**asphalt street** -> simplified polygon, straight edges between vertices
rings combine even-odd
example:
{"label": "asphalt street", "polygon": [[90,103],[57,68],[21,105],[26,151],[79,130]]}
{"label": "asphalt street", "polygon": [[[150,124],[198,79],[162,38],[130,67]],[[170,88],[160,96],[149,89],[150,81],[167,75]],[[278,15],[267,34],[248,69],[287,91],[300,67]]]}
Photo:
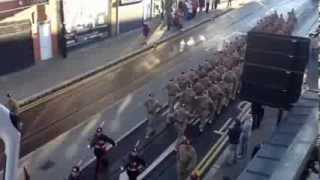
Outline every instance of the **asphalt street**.
{"label": "asphalt street", "polygon": [[[62,173],[68,171],[64,168],[70,165],[62,162],[70,160],[75,162],[82,158],[85,162],[91,162],[92,157],[86,146],[88,137],[102,121],[105,132],[112,137],[121,137],[145,118],[143,103],[148,92],[154,92],[162,103],[166,102],[166,93],[164,88],[169,79],[176,76],[180,72],[196,66],[205,59],[211,57],[213,50],[221,48],[222,42],[237,34],[244,34],[253,27],[259,19],[275,10],[279,12],[285,12],[298,7],[297,14],[305,7],[307,1],[293,0],[269,0],[267,1],[252,2],[244,6],[218,18],[212,22],[188,32],[182,36],[160,46],[156,49],[145,53],[116,66],[94,78],[89,80],[82,85],[58,96],[53,100],[36,106],[32,112],[26,112],[22,115],[25,119],[36,118],[26,122],[24,132],[25,132],[22,145],[22,154],[28,153],[67,130],[79,132],[74,134],[65,134],[59,138],[59,143],[69,145],[70,147],[54,153],[60,153],[60,159],[48,159],[50,163],[60,167]],[[126,137],[131,139],[122,147],[120,142],[119,147],[112,150],[119,154],[113,156],[115,164],[111,169],[111,174],[117,175],[117,170],[123,156],[123,152],[127,152],[142,135],[141,129],[139,135]],[[161,151],[152,155],[147,162],[152,162],[166,148],[171,144],[172,139],[168,139],[159,149],[154,146],[149,146]],[[60,146],[56,143],[48,145],[52,148],[45,149],[48,155]],[[36,175],[39,179],[49,172],[51,168],[43,168],[43,174]],[[34,157],[34,163],[48,157]],[[213,126],[221,127],[217,121]],[[91,174],[90,165],[86,173]],[[233,117],[228,112],[225,116]],[[41,168],[42,163],[34,168]],[[59,174],[58,178],[66,174]],[[163,142],[153,141],[158,144]],[[166,135],[162,134],[159,138]]]}
{"label": "asphalt street", "polygon": [[[154,49],[124,62],[94,77],[87,80],[82,84],[67,91],[48,101],[45,101],[26,111],[21,114],[22,119],[24,123],[22,150],[22,154],[27,154],[62,133],[94,116],[130,94],[131,99],[135,97],[137,93],[131,93],[140,88],[144,88],[146,93],[150,91],[156,92],[159,98],[165,101],[165,92],[163,88],[170,77],[173,77],[180,72],[197,65],[206,58],[210,57],[213,50],[221,47],[223,41],[237,34],[245,33],[252,28],[259,19],[274,10],[283,11],[287,11],[294,7],[300,7],[306,5],[301,1],[287,1],[289,0],[277,1],[268,1],[252,2],[221,17],[208,24],[195,29],[177,38]],[[142,96],[137,102],[143,102],[145,98]],[[126,122],[117,122],[122,126],[126,126]],[[133,112],[139,113],[142,109]]]}

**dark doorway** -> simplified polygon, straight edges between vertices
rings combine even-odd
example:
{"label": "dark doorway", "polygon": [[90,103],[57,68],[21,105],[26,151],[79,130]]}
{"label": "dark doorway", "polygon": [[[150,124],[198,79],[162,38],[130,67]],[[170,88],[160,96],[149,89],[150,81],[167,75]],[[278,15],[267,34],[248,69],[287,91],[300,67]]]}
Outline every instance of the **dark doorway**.
{"label": "dark doorway", "polygon": [[22,21],[18,22],[13,22],[0,24],[0,55],[1,59],[0,64],[0,75],[2,75],[21,70],[34,64],[33,43],[31,32],[31,25],[29,21]]}

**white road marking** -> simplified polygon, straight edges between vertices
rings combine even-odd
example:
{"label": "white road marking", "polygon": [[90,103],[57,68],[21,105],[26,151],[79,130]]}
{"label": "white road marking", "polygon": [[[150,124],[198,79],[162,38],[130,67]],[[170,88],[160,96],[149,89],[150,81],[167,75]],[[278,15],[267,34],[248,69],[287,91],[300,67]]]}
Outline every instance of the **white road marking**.
{"label": "white road marking", "polygon": [[160,163],[174,151],[176,145],[176,141],[175,141],[154,161],[153,162],[150,166],[138,176],[138,180],[142,180],[144,178],[157,167]]}

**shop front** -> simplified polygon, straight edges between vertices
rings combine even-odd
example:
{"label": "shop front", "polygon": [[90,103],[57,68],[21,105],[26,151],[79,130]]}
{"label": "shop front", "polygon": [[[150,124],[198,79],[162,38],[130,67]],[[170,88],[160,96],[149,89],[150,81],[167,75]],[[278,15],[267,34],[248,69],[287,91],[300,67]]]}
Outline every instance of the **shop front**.
{"label": "shop front", "polygon": [[65,32],[65,38],[67,47],[72,47],[76,46],[96,40],[101,38],[108,37],[110,33],[110,22],[109,4],[110,4],[109,0],[63,0],[63,9]]}

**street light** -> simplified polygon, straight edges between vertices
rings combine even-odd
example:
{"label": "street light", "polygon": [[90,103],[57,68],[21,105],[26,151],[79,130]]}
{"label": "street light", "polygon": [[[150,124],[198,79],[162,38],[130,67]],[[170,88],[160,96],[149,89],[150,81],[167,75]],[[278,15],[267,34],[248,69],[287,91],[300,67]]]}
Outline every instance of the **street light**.
{"label": "street light", "polygon": [[5,152],[6,160],[4,172],[4,180],[18,180],[18,170],[19,160],[20,146],[21,134],[19,124],[20,124],[17,116],[9,111],[4,105],[0,104],[0,137],[4,142],[5,148]]}

